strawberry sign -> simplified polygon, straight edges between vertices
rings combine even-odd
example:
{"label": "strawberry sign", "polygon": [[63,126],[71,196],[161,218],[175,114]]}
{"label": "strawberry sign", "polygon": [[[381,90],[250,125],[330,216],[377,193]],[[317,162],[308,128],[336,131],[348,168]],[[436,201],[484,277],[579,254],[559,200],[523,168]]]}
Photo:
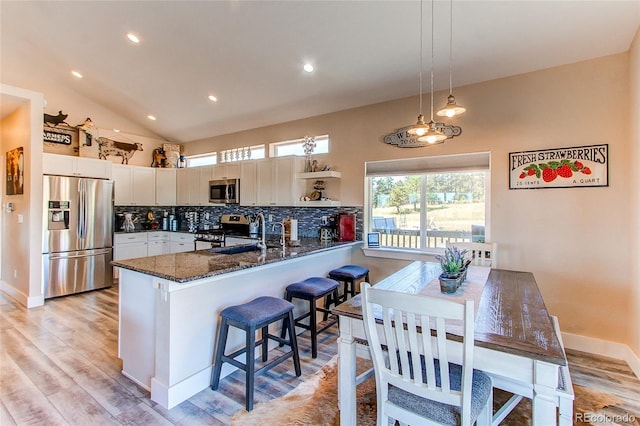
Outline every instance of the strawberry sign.
{"label": "strawberry sign", "polygon": [[509,185],[511,189],[565,188],[570,187],[595,187],[608,186],[608,144],[532,151],[509,153],[510,177]]}

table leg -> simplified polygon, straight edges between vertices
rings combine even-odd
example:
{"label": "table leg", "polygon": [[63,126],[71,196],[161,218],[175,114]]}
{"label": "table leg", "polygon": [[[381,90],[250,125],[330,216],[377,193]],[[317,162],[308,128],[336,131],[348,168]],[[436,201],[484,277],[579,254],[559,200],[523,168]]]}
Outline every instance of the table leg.
{"label": "table leg", "polygon": [[345,426],[356,425],[357,408],[356,393],[356,343],[351,333],[351,319],[346,317],[340,317],[340,337],[337,339],[338,343],[338,394],[340,414],[340,425]]}
{"label": "table leg", "polygon": [[532,426],[542,426],[557,425],[557,416],[556,412],[557,402],[556,390],[558,381],[558,366],[540,361],[534,361],[534,381],[532,407],[533,414],[532,421]]}

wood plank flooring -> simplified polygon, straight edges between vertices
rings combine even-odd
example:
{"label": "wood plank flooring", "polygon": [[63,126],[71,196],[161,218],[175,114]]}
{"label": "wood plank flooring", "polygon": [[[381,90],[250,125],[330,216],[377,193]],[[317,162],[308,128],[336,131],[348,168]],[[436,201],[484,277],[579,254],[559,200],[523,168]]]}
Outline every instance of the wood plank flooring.
{"label": "wood plank flooring", "polygon": [[[244,373],[239,371],[222,380],[218,391],[206,389],[171,410],[166,410],[151,401],[148,393],[121,374],[122,363],[117,357],[118,306],[118,287],[49,300],[43,306],[28,310],[11,298],[0,292],[0,425],[229,425],[231,416],[244,408]],[[610,415],[635,414],[637,421],[629,424],[640,424],[640,382],[624,362],[568,350],[571,373],[574,384],[594,387],[616,395],[623,400],[623,404],[602,411]],[[285,394],[318,370],[336,354],[337,326],[319,336],[318,359],[310,358],[310,343],[306,333],[299,338],[303,376],[296,378],[290,362],[283,363],[256,379],[255,403],[260,403]]]}

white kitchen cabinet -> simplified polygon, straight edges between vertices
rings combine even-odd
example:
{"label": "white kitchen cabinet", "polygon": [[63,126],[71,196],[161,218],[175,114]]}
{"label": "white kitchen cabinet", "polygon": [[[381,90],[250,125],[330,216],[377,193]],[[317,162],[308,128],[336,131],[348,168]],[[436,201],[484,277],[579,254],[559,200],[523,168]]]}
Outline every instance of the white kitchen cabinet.
{"label": "white kitchen cabinet", "polygon": [[176,205],[177,184],[176,175],[176,168],[157,168],[155,171],[155,205],[172,206]]}
{"label": "white kitchen cabinet", "polygon": [[43,174],[84,177],[108,179],[112,178],[112,163],[109,161],[97,159],[56,154],[47,153],[43,153]]}
{"label": "white kitchen cabinet", "polygon": [[[147,257],[147,233],[140,232],[138,233],[124,233],[114,234],[113,261],[120,260],[143,257]],[[114,278],[118,278],[118,272],[119,268],[114,268]]]}
{"label": "white kitchen cabinet", "polygon": [[170,237],[169,232],[157,231],[159,232],[152,232],[148,233],[148,238],[147,255],[152,256],[161,255],[170,253]]}
{"label": "white kitchen cabinet", "polygon": [[224,163],[213,166],[212,179],[233,179],[240,178],[241,174],[241,163]]}
{"label": "white kitchen cabinet", "polygon": [[194,251],[194,234],[188,233],[171,232],[170,235],[170,253],[177,253],[190,251]]}
{"label": "white kitchen cabinet", "polygon": [[276,200],[274,187],[275,169],[274,171],[275,164],[272,159],[266,159],[264,160],[260,160],[256,162],[256,178],[257,182],[256,187],[257,190],[256,195],[256,205],[263,206],[276,205]]}
{"label": "white kitchen cabinet", "polygon": [[257,205],[257,161],[246,161],[241,163],[240,172],[240,206],[253,206]]}
{"label": "white kitchen cabinet", "polygon": [[148,167],[121,165],[114,164],[112,167],[112,174],[114,185],[115,205],[134,205],[149,206],[155,204],[155,169]]}
{"label": "white kitchen cabinet", "polygon": [[303,170],[303,161],[296,157],[283,157],[274,159],[274,170],[275,174],[274,179],[275,201],[277,206],[291,206],[295,204],[304,193],[304,182],[300,181],[296,179],[296,174]]}
{"label": "white kitchen cabinet", "polygon": [[281,157],[264,160],[260,160],[256,162],[256,205],[263,206],[292,206],[300,197],[304,195],[304,183],[295,178],[296,174],[302,170],[303,164],[302,160],[296,157]]}
{"label": "white kitchen cabinet", "polygon": [[178,169],[176,179],[177,194],[176,199],[178,205],[190,206],[209,205],[209,199],[208,194],[209,182],[212,178],[212,170],[213,166],[205,166],[203,167],[197,167]]}

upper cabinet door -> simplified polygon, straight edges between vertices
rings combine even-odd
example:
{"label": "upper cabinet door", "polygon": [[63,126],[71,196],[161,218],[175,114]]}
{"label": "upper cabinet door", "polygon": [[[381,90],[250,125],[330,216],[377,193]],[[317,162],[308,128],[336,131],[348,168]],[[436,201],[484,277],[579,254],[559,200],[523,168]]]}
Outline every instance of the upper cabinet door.
{"label": "upper cabinet door", "polygon": [[172,206],[176,205],[176,192],[177,188],[176,181],[176,168],[156,168],[155,195],[155,205]]}
{"label": "upper cabinet door", "polygon": [[228,163],[220,164],[213,166],[212,179],[235,179],[240,178],[241,172],[241,167],[240,163]]}
{"label": "upper cabinet door", "polygon": [[240,205],[245,206],[253,206],[257,205],[257,166],[256,161],[246,161],[241,163],[240,170]]}
{"label": "upper cabinet door", "polygon": [[121,165],[113,164],[112,171],[114,185],[115,205],[129,205],[150,206],[155,204],[155,169],[148,167]]}
{"label": "upper cabinet door", "polygon": [[88,158],[57,154],[43,153],[43,173],[53,175],[70,176],[111,179],[112,164],[110,161]]}
{"label": "upper cabinet door", "polygon": [[274,172],[275,162],[269,158],[265,160],[260,160],[256,162],[257,190],[257,195],[256,197],[257,205],[265,206],[272,205],[276,205],[276,200],[274,188],[274,180],[275,174]]}

